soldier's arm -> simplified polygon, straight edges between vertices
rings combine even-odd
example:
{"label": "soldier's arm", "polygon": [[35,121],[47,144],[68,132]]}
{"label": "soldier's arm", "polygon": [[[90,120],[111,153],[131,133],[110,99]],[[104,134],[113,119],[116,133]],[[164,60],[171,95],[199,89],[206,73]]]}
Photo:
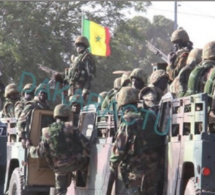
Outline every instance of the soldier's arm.
{"label": "soldier's arm", "polygon": [[14,110],[14,106],[12,104],[8,104],[5,109],[7,114],[9,118],[11,118],[15,117]]}

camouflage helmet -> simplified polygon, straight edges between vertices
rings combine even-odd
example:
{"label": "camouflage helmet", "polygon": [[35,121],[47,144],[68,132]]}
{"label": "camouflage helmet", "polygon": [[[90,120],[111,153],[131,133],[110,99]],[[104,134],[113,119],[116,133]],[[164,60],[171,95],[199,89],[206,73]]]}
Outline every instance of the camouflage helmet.
{"label": "camouflage helmet", "polygon": [[115,79],[114,82],[114,88],[116,89],[120,88],[121,84],[121,77],[119,77]]}
{"label": "camouflage helmet", "polygon": [[47,90],[47,85],[43,83],[39,84],[39,85],[35,90],[35,95],[38,95],[39,92],[42,91],[46,92]]}
{"label": "camouflage helmet", "polygon": [[172,33],[171,38],[171,42],[176,42],[174,41],[182,40],[184,42],[188,42],[189,41],[189,37],[187,33],[184,29],[179,28],[179,29],[176,30]]}
{"label": "camouflage helmet", "polygon": [[23,87],[22,94],[23,94],[28,90],[33,89],[30,91],[34,92],[34,87],[32,83],[28,83]]}
{"label": "camouflage helmet", "polygon": [[16,93],[20,93],[18,91],[15,83],[12,83],[6,86],[4,95],[7,99],[8,98],[10,94]]}
{"label": "camouflage helmet", "polygon": [[[105,98],[107,94],[107,91],[102,91],[104,92],[99,93],[98,100],[97,101],[98,103],[102,102]],[[101,100],[101,98],[102,98],[102,99]]]}
{"label": "camouflage helmet", "polygon": [[146,77],[146,75],[144,69],[140,68],[136,68],[131,72],[130,77],[130,79],[134,78],[139,79],[145,83]]}
{"label": "camouflage helmet", "polygon": [[155,84],[158,80],[159,82],[159,79],[163,78],[167,78],[168,80],[169,77],[165,70],[159,69],[155,71],[151,74],[150,78],[150,82],[149,80],[150,84]]}
{"label": "camouflage helmet", "polygon": [[139,102],[138,97],[139,90],[135,89],[131,87],[123,87],[119,92],[117,98],[117,104],[119,109],[122,106],[129,104],[137,103]]}
{"label": "camouflage helmet", "polygon": [[56,106],[55,105],[54,112],[54,118],[59,117],[69,117],[70,113],[70,112],[69,108],[65,105],[64,104],[60,104]]}
{"label": "camouflage helmet", "polygon": [[81,36],[77,37],[75,41],[75,45],[80,44],[82,44],[86,46],[87,47],[89,47],[89,43],[88,39],[84,36]]}
{"label": "camouflage helmet", "polygon": [[121,77],[121,86],[124,86],[127,81],[130,81],[130,77],[129,76],[131,72],[132,71],[128,71],[124,73],[123,73]]}
{"label": "camouflage helmet", "polygon": [[195,64],[199,64],[202,60],[202,49],[195,48],[191,50],[189,54],[187,59],[186,64],[189,64],[193,62],[194,61],[197,63]]}
{"label": "camouflage helmet", "polygon": [[210,59],[215,58],[215,41],[211,41],[213,42],[208,42],[204,47],[202,53],[202,58],[203,60],[207,60]]}

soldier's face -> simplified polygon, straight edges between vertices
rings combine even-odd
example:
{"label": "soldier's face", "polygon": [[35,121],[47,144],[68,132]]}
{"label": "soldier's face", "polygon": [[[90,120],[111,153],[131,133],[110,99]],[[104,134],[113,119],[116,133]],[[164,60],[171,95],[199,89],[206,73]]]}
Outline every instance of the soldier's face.
{"label": "soldier's face", "polygon": [[13,93],[10,95],[10,99],[14,100],[18,100],[20,98],[19,93]]}
{"label": "soldier's face", "polygon": [[33,99],[34,95],[34,93],[32,92],[30,93],[25,93],[24,96],[25,100],[27,100],[28,101]]}
{"label": "soldier's face", "polygon": [[40,91],[38,94],[39,100],[43,102],[45,102],[48,98],[48,96],[46,92]]}
{"label": "soldier's face", "polygon": [[85,51],[86,47],[82,44],[77,44],[76,46],[76,50],[78,54],[83,53]]}
{"label": "soldier's face", "polygon": [[137,89],[142,89],[144,86],[143,80],[142,82],[141,80],[134,78],[131,79],[131,84],[132,86],[130,87]]}

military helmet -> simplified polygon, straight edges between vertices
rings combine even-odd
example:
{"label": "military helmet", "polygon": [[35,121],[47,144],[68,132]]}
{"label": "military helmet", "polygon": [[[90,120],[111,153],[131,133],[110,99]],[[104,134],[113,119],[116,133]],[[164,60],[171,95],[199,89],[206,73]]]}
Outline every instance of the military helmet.
{"label": "military helmet", "polygon": [[32,83],[30,83],[26,84],[23,88],[22,93],[23,94],[28,90],[33,89],[30,91],[34,92],[34,88]]}
{"label": "military helmet", "polygon": [[159,69],[155,71],[151,74],[150,79],[150,84],[154,84],[158,81],[160,80],[158,79],[165,78],[169,78],[168,74],[166,73],[167,72],[161,69]]}
{"label": "military helmet", "polygon": [[202,60],[202,49],[195,48],[191,50],[189,54],[187,59],[186,64],[189,64],[193,62],[194,61],[197,63],[195,64],[199,64]]}
{"label": "military helmet", "polygon": [[86,46],[87,47],[89,47],[89,43],[88,39],[84,36],[81,36],[77,37],[75,41],[75,45],[80,44],[82,44]]}
{"label": "military helmet", "polygon": [[39,85],[35,90],[35,95],[38,95],[39,92],[42,91],[46,92],[47,90],[47,85],[43,83],[39,84]]}
{"label": "military helmet", "polygon": [[15,93],[20,93],[18,91],[15,83],[12,83],[6,86],[4,95],[6,98],[10,96],[8,95]]}
{"label": "military helmet", "polygon": [[119,109],[122,106],[129,104],[138,103],[139,99],[138,101],[138,96],[139,90],[135,89],[131,87],[123,87],[119,92],[119,93],[117,97],[117,105]]}
{"label": "military helmet", "polygon": [[70,113],[70,111],[68,107],[69,106],[67,106],[63,104],[58,104],[60,105],[55,106],[54,111],[54,118],[59,117],[69,117]]}
{"label": "military helmet", "polygon": [[171,38],[171,42],[176,42],[174,41],[182,40],[184,42],[188,42],[189,41],[189,37],[187,33],[184,29],[179,28],[179,29],[176,30],[172,33]]}
{"label": "military helmet", "polygon": [[128,72],[123,73],[121,77],[121,86],[124,86],[126,82],[130,80],[129,74],[130,76],[131,71],[126,71]]}
{"label": "military helmet", "polygon": [[116,89],[120,88],[121,84],[121,77],[119,77],[115,79],[114,82],[114,88]]}
{"label": "military helmet", "polygon": [[[104,91],[100,93],[99,94],[97,102],[99,103],[104,100],[107,94],[107,91]],[[101,100],[101,98],[102,98],[102,99]]]}
{"label": "military helmet", "polygon": [[213,42],[208,42],[204,47],[202,53],[202,58],[203,60],[207,60],[210,59],[215,58],[215,41],[211,41]]}
{"label": "military helmet", "polygon": [[140,68],[136,68],[131,72],[130,77],[130,79],[134,78],[139,79],[145,83],[146,81],[146,75],[144,69]]}

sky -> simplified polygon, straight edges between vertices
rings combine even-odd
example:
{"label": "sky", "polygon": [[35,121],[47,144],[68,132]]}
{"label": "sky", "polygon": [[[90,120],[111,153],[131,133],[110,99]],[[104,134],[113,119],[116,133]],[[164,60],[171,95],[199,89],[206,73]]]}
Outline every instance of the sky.
{"label": "sky", "polygon": [[[194,48],[203,48],[205,44],[211,41],[215,41],[215,1],[177,1],[177,20],[178,26],[183,28],[188,32],[190,39],[193,43]],[[174,21],[174,17],[175,3],[174,1],[152,1],[152,6],[151,6],[147,9],[147,13],[142,15],[143,16],[148,18],[151,20],[153,17],[153,15],[162,15]]]}

